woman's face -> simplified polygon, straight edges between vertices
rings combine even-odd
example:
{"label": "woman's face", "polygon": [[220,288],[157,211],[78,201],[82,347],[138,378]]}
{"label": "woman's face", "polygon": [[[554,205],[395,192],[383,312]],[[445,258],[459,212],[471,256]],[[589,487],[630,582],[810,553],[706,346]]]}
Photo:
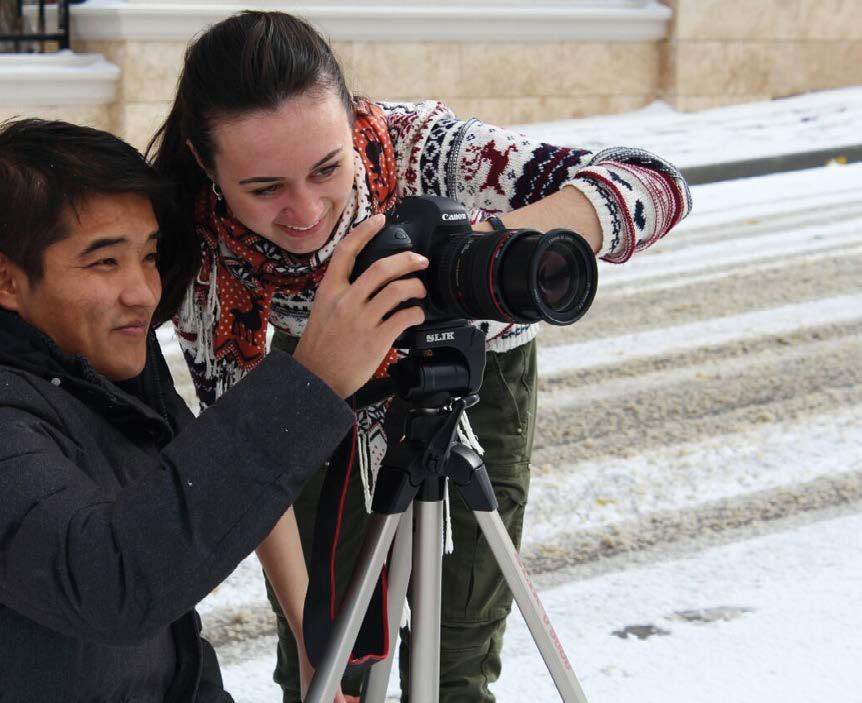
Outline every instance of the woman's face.
{"label": "woman's face", "polygon": [[289,252],[297,254],[312,254],[328,241],[352,192],[354,175],[352,128],[343,104],[336,94],[328,90],[298,96],[286,100],[275,110],[252,112],[242,116],[218,121],[213,128],[215,179],[234,215],[247,227]]}

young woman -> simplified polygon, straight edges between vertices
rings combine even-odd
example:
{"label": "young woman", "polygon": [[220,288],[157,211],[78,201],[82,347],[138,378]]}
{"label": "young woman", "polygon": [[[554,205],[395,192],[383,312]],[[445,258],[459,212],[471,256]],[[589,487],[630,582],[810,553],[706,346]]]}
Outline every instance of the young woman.
{"label": "young woman", "polygon": [[[676,167],[637,148],[610,149],[598,154],[540,143],[475,120],[460,121],[441,103],[387,104],[356,98],[350,93],[330,47],[306,22],[279,12],[244,12],[211,27],[189,47],[173,108],[150,146],[156,170],[178,183],[179,208],[175,213],[176,249],[164,254],[191,282],[185,299],[168,302],[178,306],[177,329],[202,405],[209,405],[265,357],[267,329],[276,328],[273,344],[290,350],[302,334],[320,280],[336,246],[355,225],[389,208],[405,195],[427,194],[454,197],[470,211],[475,230],[491,230],[487,216],[498,215],[507,228],[569,228],[581,233],[604,260],[620,263],[666,234],[691,209],[688,188]],[[458,497],[450,502],[455,551],[444,557],[441,700],[494,701],[488,687],[499,675],[501,642],[512,598],[473,519]],[[487,334],[487,365],[479,403],[469,414],[500,504],[500,513],[516,546],[519,542],[528,485],[536,399],[535,326],[476,321]],[[258,551],[271,587],[269,595],[278,616],[280,640],[276,678],[284,689],[284,701],[298,701],[311,672],[301,639],[302,605],[307,583],[296,541],[308,556],[324,470],[295,505],[296,524],[288,514]],[[356,470],[350,475],[336,565],[336,591],[344,587],[363,536],[367,499]],[[372,476],[385,454],[388,401],[357,408],[356,446]],[[358,693],[355,677],[345,678],[344,690]]]}

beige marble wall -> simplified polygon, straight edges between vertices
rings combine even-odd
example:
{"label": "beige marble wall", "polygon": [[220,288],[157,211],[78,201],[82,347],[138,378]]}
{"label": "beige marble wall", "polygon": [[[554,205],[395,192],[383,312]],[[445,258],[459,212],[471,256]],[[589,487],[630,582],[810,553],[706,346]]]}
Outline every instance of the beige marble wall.
{"label": "beige marble wall", "polygon": [[154,133],[166,116],[175,93],[177,80],[181,69],[186,46],[185,42],[119,41],[89,41],[74,43],[72,48],[78,52],[103,54],[106,59],[120,68],[121,76],[117,91],[117,100],[109,111],[109,128],[143,152]]}
{"label": "beige marble wall", "polygon": [[[457,114],[503,125],[629,111],[662,96],[680,110],[697,110],[784,95],[862,83],[862,0],[663,0],[674,9],[670,39],[663,43],[580,43],[336,42],[334,46],[353,90],[373,98],[397,100],[440,99],[450,105]],[[93,41],[74,44],[75,51],[100,53],[122,70],[116,104],[108,107],[61,107],[27,108],[26,113],[84,122],[115,131],[142,150],[169,110],[186,46],[185,42]],[[0,117],[20,114],[21,110],[2,108]]]}
{"label": "beige marble wall", "polygon": [[661,52],[661,81],[665,96],[677,109],[699,109],[703,105],[725,104],[852,85],[862,85],[862,3],[858,0],[667,0],[674,10],[671,35]]}
{"label": "beige marble wall", "polygon": [[147,42],[133,41],[113,42],[92,41],[75,43],[73,49],[85,53],[98,53],[104,55],[106,59],[120,68],[121,74],[117,97],[119,102],[143,102],[168,101],[172,99],[175,92],[177,80],[181,69],[186,45],[180,42]]}
{"label": "beige marble wall", "polygon": [[674,11],[672,34],[679,40],[807,40],[862,40],[862,4],[857,0],[664,0]]}
{"label": "beige marble wall", "polygon": [[[660,45],[653,43],[395,43],[337,42],[333,45],[353,91],[376,99],[407,100],[434,98],[448,103],[461,117],[474,116],[492,123],[509,124],[620,112],[640,108],[654,99],[659,90]],[[117,102],[110,112],[110,128],[142,150],[170,108],[186,45],[179,42],[78,42],[75,51],[100,53],[122,70]]]}
{"label": "beige marble wall", "polygon": [[113,130],[143,153],[151,139],[166,117],[170,109],[171,103],[163,101],[149,103],[145,102],[121,103],[115,105],[112,112],[113,124]]}
{"label": "beige marble wall", "polygon": [[508,124],[619,112],[640,107],[653,100],[659,88],[659,45],[648,43],[526,43],[522,44],[478,43],[374,44],[358,43],[339,47],[352,88],[358,93],[381,99],[402,100],[433,98],[443,100],[460,116],[474,116],[493,123]]}

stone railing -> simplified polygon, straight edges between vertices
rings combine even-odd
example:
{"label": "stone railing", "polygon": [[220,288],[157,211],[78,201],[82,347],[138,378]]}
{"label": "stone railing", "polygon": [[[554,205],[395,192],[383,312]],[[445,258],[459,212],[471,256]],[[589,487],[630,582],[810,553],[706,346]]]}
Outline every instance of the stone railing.
{"label": "stone railing", "polygon": [[69,49],[69,25],[68,0],[54,0],[49,3],[44,0],[36,0],[25,5],[21,0],[0,0],[0,53],[27,53]]}
{"label": "stone railing", "polygon": [[37,116],[49,119],[62,119],[106,129],[114,128],[113,108],[121,71],[98,54],[78,54],[65,50],[57,53],[35,54],[0,53],[0,120],[18,116]]}

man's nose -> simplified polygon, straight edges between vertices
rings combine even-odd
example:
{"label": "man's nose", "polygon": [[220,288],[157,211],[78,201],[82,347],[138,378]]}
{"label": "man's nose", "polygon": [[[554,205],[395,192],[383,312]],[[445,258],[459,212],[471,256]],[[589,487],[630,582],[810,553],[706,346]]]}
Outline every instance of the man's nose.
{"label": "man's nose", "polygon": [[124,279],[121,294],[122,303],[130,307],[144,307],[150,309],[157,307],[161,294],[161,281],[157,269],[150,265],[132,266]]}

